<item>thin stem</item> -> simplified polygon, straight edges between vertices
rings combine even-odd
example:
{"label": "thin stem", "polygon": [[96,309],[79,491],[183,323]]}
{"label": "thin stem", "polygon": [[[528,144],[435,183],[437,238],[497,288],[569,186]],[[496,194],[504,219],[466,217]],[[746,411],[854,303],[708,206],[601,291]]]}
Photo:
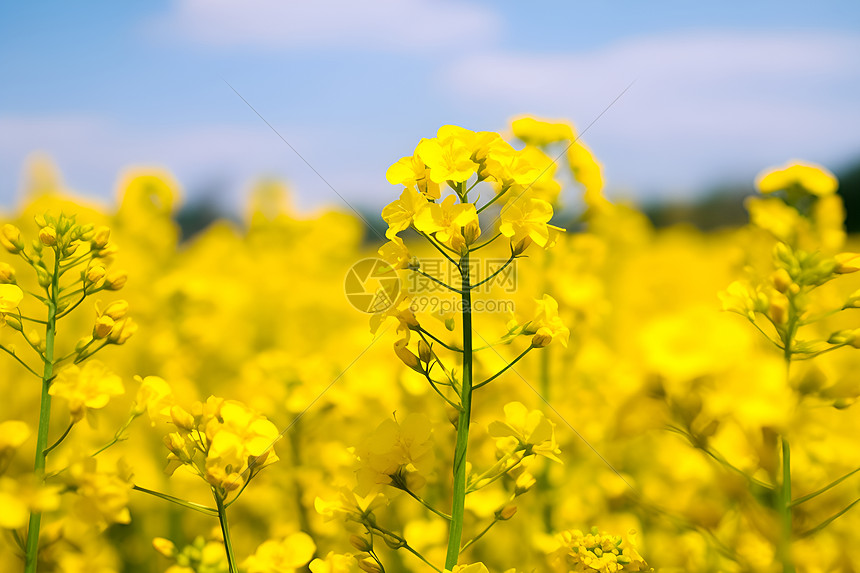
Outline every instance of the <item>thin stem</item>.
{"label": "thin stem", "polygon": [[493,237],[486,241],[476,246],[470,248],[469,251],[472,252],[476,251],[494,242],[498,238],[502,235],[500,231],[493,236]]}
{"label": "thin stem", "polygon": [[27,364],[19,357],[17,355],[14,351],[9,349],[2,345],[0,345],[0,349],[8,354],[14,358],[32,374],[38,378],[42,378],[42,375],[38,373]]}
{"label": "thin stem", "polygon": [[[34,472],[39,482],[43,483],[45,471],[51,408],[51,396],[49,392],[53,375],[54,341],[56,329],[56,302],[59,285],[59,265],[60,253],[55,249],[54,271],[48,292],[49,298],[46,302],[48,309],[48,314],[46,324],[44,364],[41,389],[40,412],[34,466]],[[41,522],[41,512],[31,512],[29,520],[25,557],[25,573],[35,573],[37,567],[39,534]]]}
{"label": "thin stem", "polygon": [[790,448],[788,440],[783,437],[781,441],[782,456],[781,479],[781,488],[779,498],[779,512],[781,520],[781,532],[782,532],[779,551],[784,573],[794,573],[795,569],[791,556],[792,526],[791,495],[790,454]]}
{"label": "thin stem", "polygon": [[435,566],[416,550],[410,546],[405,538],[393,532],[375,524],[367,524],[368,526],[382,534],[390,537],[400,543],[402,548],[407,550],[427,565],[439,573],[444,573],[439,568]]}
{"label": "thin stem", "polygon": [[494,520],[490,523],[480,532],[468,541],[461,547],[460,552],[465,551],[469,547],[476,542],[488,532],[500,519],[494,518]]}
{"label": "thin stem", "polygon": [[213,493],[216,503],[219,520],[223,536],[228,564],[229,573],[237,573],[237,567],[228,526],[226,510],[222,496],[213,487]]}
{"label": "thin stem", "polygon": [[144,493],[192,510],[212,516],[218,516],[218,510],[203,505],[188,501],[166,494],[145,488],[134,484],[131,489]]}
{"label": "thin stem", "polygon": [[70,422],[68,426],[61,436],[55,441],[52,445],[45,449],[44,453],[47,457],[47,454],[59,446],[62,442],[68,435],[74,426],[74,422]]}
{"label": "thin stem", "polygon": [[473,290],[490,281],[507,268],[516,257],[512,253],[508,260],[498,269],[484,279],[474,284],[469,288],[473,289]]}
{"label": "thin stem", "polygon": [[803,533],[800,537],[807,537],[817,533],[826,527],[831,523],[843,515],[860,502],[860,498],[858,498],[837,513],[813,528]]}
{"label": "thin stem", "polygon": [[508,364],[501,370],[489,378],[473,386],[473,389],[477,389],[484,386],[498,377],[512,367],[530,351],[535,347],[529,346],[511,362]]}
{"label": "thin stem", "polygon": [[19,320],[24,321],[24,320],[44,325],[47,325],[47,321],[37,319],[22,315],[18,309],[18,313],[17,315],[19,319]]}
{"label": "thin stem", "polygon": [[98,450],[90,455],[90,457],[94,457],[106,450],[125,438],[122,437],[123,432],[125,432],[133,421],[142,414],[136,413],[131,416],[115,433],[113,439]]}
{"label": "thin stem", "polygon": [[510,187],[503,189],[503,190],[497,194],[484,205],[481,208],[477,209],[477,213],[479,214],[501,198],[505,194],[506,194]]}
{"label": "thin stem", "polygon": [[438,251],[456,267],[457,267],[458,263],[449,255],[445,251],[448,247],[444,246],[429,235],[423,232],[419,231],[419,234],[429,241],[428,242]]}
{"label": "thin stem", "polygon": [[820,489],[791,501],[790,507],[794,507],[803,503],[825,492],[834,487],[858,472],[860,472],[860,468],[857,468],[828,484]]}
{"label": "thin stem", "polygon": [[425,277],[451,291],[462,295],[461,291],[434,277],[418,269],[411,268],[410,271],[417,273]]}
{"label": "thin stem", "polygon": [[422,327],[420,325],[417,330],[420,333],[427,336],[445,348],[451,351],[458,352],[462,352],[462,349],[452,346],[447,344],[431,333]]}
{"label": "thin stem", "polygon": [[87,295],[85,293],[81,298],[77,300],[74,304],[63,311],[58,317],[59,318],[66,316],[75,309],[85,300]]}
{"label": "thin stem", "polygon": [[452,519],[451,516],[440,511],[435,508],[425,500],[404,486],[403,488],[400,488],[430,511],[440,517],[449,521]]}
{"label": "thin stem", "polygon": [[462,372],[461,409],[458,419],[453,469],[452,518],[450,526],[445,568],[452,570],[458,561],[463,528],[464,511],[466,491],[466,463],[472,394],[472,331],[471,294],[469,268],[469,252],[460,258],[462,282],[463,360]]}

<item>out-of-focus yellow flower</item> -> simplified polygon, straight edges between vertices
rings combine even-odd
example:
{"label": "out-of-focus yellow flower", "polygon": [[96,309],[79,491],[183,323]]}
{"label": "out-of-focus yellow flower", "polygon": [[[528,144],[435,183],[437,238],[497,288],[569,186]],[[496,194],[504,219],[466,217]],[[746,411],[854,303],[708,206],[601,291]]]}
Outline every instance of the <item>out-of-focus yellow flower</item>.
{"label": "out-of-focus yellow flower", "polygon": [[16,284],[0,284],[0,316],[10,312],[19,306],[23,298],[24,293]]}
{"label": "out-of-focus yellow flower", "polygon": [[165,380],[156,376],[148,376],[142,379],[138,376],[134,378],[140,383],[140,385],[135,402],[134,409],[135,413],[147,412],[153,426],[155,425],[156,421],[166,421],[170,419],[170,409],[174,402],[174,398],[171,388]]}
{"label": "out-of-focus yellow flower", "polygon": [[125,393],[121,378],[112,372],[103,364],[95,359],[86,362],[82,368],[75,365],[70,366],[62,370],[52,384],[49,391],[50,395],[63,398],[68,401],[72,422],[78,422],[86,416],[88,409],[100,409],[106,406],[112,397]]}
{"label": "out-of-focus yellow flower", "polygon": [[798,211],[790,206],[780,199],[771,197],[764,198],[750,197],[745,203],[750,215],[750,223],[769,232],[779,240],[788,243],[793,243],[799,231],[807,227]]}
{"label": "out-of-focus yellow flower", "polygon": [[[542,456],[562,464],[558,456],[560,452],[555,439],[554,430],[554,424],[539,410],[529,411],[521,402],[510,402],[504,406],[505,422],[495,421],[490,424],[488,430],[490,435],[498,440],[501,449],[508,451],[511,445],[524,450],[527,455],[535,455]],[[516,442],[511,444],[511,438]]]}
{"label": "out-of-focus yellow flower", "polygon": [[302,532],[296,532],[279,541],[269,539],[259,546],[255,553],[244,561],[243,565],[248,573],[292,573],[308,563],[313,557],[317,547],[310,536]]}
{"label": "out-of-focus yellow flower", "polygon": [[44,512],[56,510],[60,505],[60,496],[61,486],[55,485],[38,485],[34,479],[16,480],[6,476],[0,476],[0,525],[0,529],[16,529],[25,527],[29,519],[30,512]]}
{"label": "out-of-focus yellow flower", "polygon": [[357,563],[355,557],[350,554],[338,554],[333,552],[329,552],[324,559],[316,558],[310,563],[309,568],[312,573],[350,573],[354,572]]}
{"label": "out-of-focus yellow flower", "polygon": [[602,168],[590,150],[582,142],[576,141],[566,151],[567,159],[575,180],[584,187],[584,202],[588,207],[598,209],[607,207],[610,203],[603,196],[604,179],[602,173]]}
{"label": "out-of-focus yellow flower", "polygon": [[512,121],[512,127],[514,135],[519,139],[530,145],[543,146],[558,142],[574,140],[575,135],[572,126],[566,122],[560,121],[551,121],[534,117],[524,116],[516,119]]}
{"label": "out-of-focus yellow flower", "polygon": [[[478,563],[459,565],[455,565],[451,573],[489,573],[488,569],[482,562],[476,562]],[[450,571],[446,569],[445,571]]]}
{"label": "out-of-focus yellow flower", "polygon": [[130,514],[127,508],[129,493],[133,486],[118,473],[98,471],[96,458],[88,458],[69,467],[70,486],[74,488],[75,493],[74,514],[81,520],[102,529],[113,523],[129,523],[131,519]]}
{"label": "out-of-focus yellow flower", "polygon": [[529,239],[541,247],[546,247],[550,242],[550,230],[563,231],[562,229],[548,224],[553,214],[552,206],[546,201],[529,197],[513,197],[502,210],[499,230],[504,236],[510,238],[512,244],[516,245],[525,239]]}
{"label": "out-of-focus yellow flower", "polygon": [[355,491],[366,496],[384,483],[396,487],[407,487],[412,491],[420,488],[432,472],[435,461],[433,444],[430,438],[432,429],[429,419],[422,414],[410,414],[400,423],[390,418],[381,423],[356,452],[361,462],[357,473],[358,486]]}
{"label": "out-of-focus yellow flower", "polygon": [[791,161],[781,167],[766,170],[759,174],[756,180],[756,185],[761,193],[769,193],[799,189],[819,197],[830,195],[836,192],[838,185],[837,179],[830,171],[819,165],[797,161]]}

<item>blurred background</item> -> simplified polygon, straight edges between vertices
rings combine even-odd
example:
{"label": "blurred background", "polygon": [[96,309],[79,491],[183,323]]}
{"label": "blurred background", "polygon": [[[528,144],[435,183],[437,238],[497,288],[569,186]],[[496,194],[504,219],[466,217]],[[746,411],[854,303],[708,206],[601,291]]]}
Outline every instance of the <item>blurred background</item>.
{"label": "blurred background", "polygon": [[572,3],[403,0],[286,2],[277,0],[176,0],[152,2],[41,2],[6,4],[0,11],[0,209],[11,210],[18,202],[30,164],[51,160],[62,175],[64,186],[79,195],[111,203],[121,171],[130,166],[159,166],[172,172],[183,188],[184,207],[178,216],[187,235],[217,216],[238,217],[250,187],[262,177],[287,181],[298,211],[310,211],[326,205],[349,210],[342,199],[377,221],[379,209],[399,192],[385,181],[386,168],[445,123],[504,133],[513,117],[524,114],[571,120],[604,166],[608,198],[634,200],[660,225],[687,220],[704,228],[746,221],[742,201],[760,170],[795,158],[820,163],[838,174],[847,205],[850,230],[860,227],[860,7],[857,2],[727,2],[711,5],[678,1]]}

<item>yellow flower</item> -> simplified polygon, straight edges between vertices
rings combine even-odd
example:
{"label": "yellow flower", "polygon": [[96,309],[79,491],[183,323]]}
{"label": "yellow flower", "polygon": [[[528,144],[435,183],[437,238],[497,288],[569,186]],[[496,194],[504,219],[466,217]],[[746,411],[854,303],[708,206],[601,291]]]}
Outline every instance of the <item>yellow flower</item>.
{"label": "yellow flower", "polygon": [[309,568],[312,573],[351,573],[355,571],[356,563],[356,559],[350,554],[337,554],[333,552],[329,552],[324,559],[316,558],[310,563]]}
{"label": "yellow flower", "polygon": [[132,485],[125,479],[117,473],[103,472],[98,471],[96,458],[88,458],[83,461],[74,464],[69,468],[70,484],[74,489],[76,498],[74,505],[74,511],[77,517],[83,521],[103,529],[113,523],[130,523],[130,514],[127,508],[128,500]]}
{"label": "yellow flower", "polygon": [[403,241],[400,237],[394,236],[393,238],[378,249],[378,253],[381,258],[391,265],[391,269],[396,270],[406,268],[410,258],[409,252]]}
{"label": "yellow flower", "polygon": [[138,376],[134,377],[140,384],[133,410],[134,413],[139,414],[145,411],[148,413],[153,427],[157,421],[165,421],[170,419],[170,409],[174,402],[172,390],[165,380],[156,376],[148,376],[142,379]]}
{"label": "yellow flower", "polygon": [[360,467],[357,473],[358,486],[355,491],[364,494],[371,492],[379,485],[388,484],[399,488],[408,484],[410,491],[422,487],[426,477],[432,472],[435,460],[429,419],[421,414],[410,414],[400,423],[390,418],[381,423],[357,451],[360,462]]}
{"label": "yellow flower", "polygon": [[766,170],[759,174],[756,180],[756,185],[761,193],[770,193],[795,189],[800,189],[810,194],[821,197],[831,195],[837,191],[838,181],[830,171],[819,165],[797,161],[792,161],[779,168]]}
{"label": "yellow flower", "polygon": [[557,338],[563,346],[567,347],[570,332],[558,315],[558,302],[548,294],[544,294],[542,298],[536,300],[537,305],[534,317],[524,326],[523,334],[533,334],[533,346],[540,348],[548,345],[553,340]]}
{"label": "yellow flower", "polygon": [[8,420],[0,423],[0,474],[5,470],[8,462],[12,457],[17,449],[29,438],[32,432],[29,427],[25,422],[14,420]]}
{"label": "yellow flower", "polygon": [[427,203],[421,207],[415,215],[414,224],[416,229],[427,234],[435,234],[435,238],[442,243],[458,251],[467,245],[463,233],[463,228],[471,225],[473,230],[478,224],[478,217],[474,203],[456,203],[455,195],[448,195],[441,204],[433,203]]}
{"label": "yellow flower", "polygon": [[541,146],[548,145],[556,142],[573,140],[575,136],[572,128],[568,123],[562,122],[554,122],[526,116],[514,120],[512,123],[513,134],[519,139],[530,145]]}
{"label": "yellow flower", "polygon": [[305,565],[312,559],[316,549],[315,543],[308,534],[301,532],[291,534],[281,541],[268,540],[259,546],[254,555],[247,558],[243,563],[247,573],[291,573]]}
{"label": "yellow flower", "polygon": [[488,177],[502,185],[502,189],[515,185],[528,187],[541,177],[544,167],[534,162],[535,156],[532,151],[516,150],[508,144],[495,146],[488,154],[486,163]]}
{"label": "yellow flower", "polygon": [[588,207],[597,208],[606,206],[610,203],[603,197],[602,192],[604,185],[604,181],[602,173],[602,168],[588,148],[580,142],[575,142],[566,150],[567,159],[575,180],[581,184],[585,190],[584,201]]}
{"label": "yellow flower", "polygon": [[[29,519],[30,512],[43,512],[56,510],[60,505],[60,494],[62,487],[58,485],[38,485],[34,479],[16,480],[5,476],[0,476],[0,505],[3,509],[0,513],[0,529],[16,529],[25,527]],[[35,478],[32,475],[26,477]]]}
{"label": "yellow flower", "polygon": [[18,307],[22,300],[24,295],[23,291],[17,285],[11,284],[0,284],[0,315],[11,312]]}
{"label": "yellow flower", "polygon": [[482,563],[478,562],[478,563],[469,564],[465,565],[455,565],[451,573],[489,573],[488,568]]}
{"label": "yellow flower", "polygon": [[386,173],[386,178],[389,183],[403,185],[408,188],[414,187],[427,198],[432,199],[439,199],[441,195],[439,184],[429,179],[429,170],[416,152],[411,156],[407,156],[402,158],[396,163],[389,167]]}
{"label": "yellow flower", "polygon": [[121,378],[107,369],[102,363],[96,360],[90,360],[81,368],[75,365],[70,366],[61,371],[51,386],[49,391],[50,395],[64,398],[68,401],[72,422],[78,422],[86,416],[88,409],[100,409],[107,405],[111,397],[123,394],[124,390]]}
{"label": "yellow flower", "polygon": [[[554,431],[554,424],[539,410],[529,411],[521,402],[510,402],[504,406],[505,422],[495,421],[490,424],[488,429],[490,436],[497,439],[497,445],[506,450],[511,446],[524,449],[527,455],[538,455],[562,463],[558,456],[560,451],[555,440]],[[515,445],[511,443],[511,438],[516,441]]]}
{"label": "yellow flower", "polygon": [[580,530],[564,531],[556,536],[557,549],[551,553],[552,562],[562,568],[558,570],[568,571],[572,573],[616,573],[628,571],[649,571],[648,565],[630,542],[625,540],[620,536],[612,536],[593,527],[589,534],[583,534]]}
{"label": "yellow flower", "polygon": [[564,230],[548,224],[553,214],[552,206],[547,202],[539,199],[524,197],[513,197],[502,210],[499,230],[504,236],[510,238],[513,246],[528,238],[539,246],[544,247],[551,243],[550,238],[550,230],[562,231]]}
{"label": "yellow flower", "polygon": [[446,136],[446,125],[438,131],[444,135],[430,139],[422,139],[415,151],[430,171],[430,180],[437,184],[449,181],[456,183],[464,182],[477,172],[478,164],[471,160],[472,151],[462,134],[452,134]]}
{"label": "yellow flower", "polygon": [[386,235],[389,239],[393,239],[396,234],[406,229],[411,225],[416,214],[420,208],[428,204],[426,198],[418,192],[410,188],[405,188],[401,194],[400,199],[393,202],[383,208],[382,217],[389,225]]}

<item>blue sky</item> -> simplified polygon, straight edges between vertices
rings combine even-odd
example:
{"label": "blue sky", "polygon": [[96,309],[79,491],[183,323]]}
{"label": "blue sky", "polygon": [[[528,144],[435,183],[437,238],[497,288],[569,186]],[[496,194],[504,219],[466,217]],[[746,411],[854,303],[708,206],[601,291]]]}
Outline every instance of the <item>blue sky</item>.
{"label": "blue sky", "polygon": [[749,182],[760,169],[797,157],[838,169],[860,157],[860,4],[856,2],[642,2],[460,2],[412,0],[286,2],[275,0],[179,0],[166,2],[41,2],[6,4],[0,12],[0,207],[9,208],[18,200],[23,163],[35,151],[47,152],[58,164],[68,187],[82,195],[109,199],[123,167],[150,165],[168,167],[182,184],[186,197],[212,196],[228,207],[238,207],[253,178],[273,175],[288,181],[301,208],[340,203],[339,198],[225,85],[228,81],[353,205],[376,209],[397,194],[383,177],[387,167],[446,122],[482,130],[504,131],[510,118],[523,113],[570,120],[582,130],[634,79],[632,88],[582,137],[604,164],[609,195],[638,198],[687,197],[715,185]]}

